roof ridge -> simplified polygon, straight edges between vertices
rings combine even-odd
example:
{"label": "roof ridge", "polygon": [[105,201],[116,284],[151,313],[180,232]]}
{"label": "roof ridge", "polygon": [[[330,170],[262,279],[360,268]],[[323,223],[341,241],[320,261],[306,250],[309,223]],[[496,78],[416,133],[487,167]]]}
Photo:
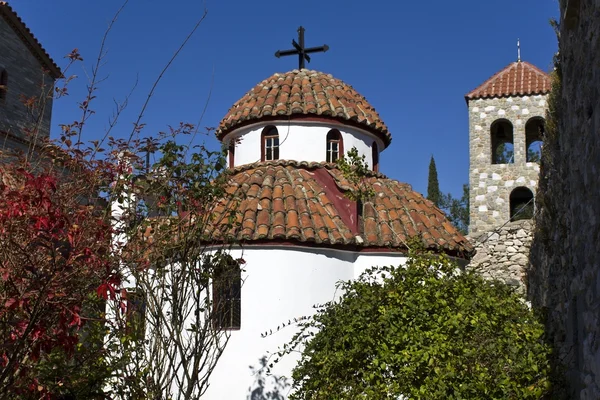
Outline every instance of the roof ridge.
{"label": "roof ridge", "polygon": [[46,67],[55,79],[62,77],[62,72],[59,66],[54,61],[33,33],[10,5],[5,1],[0,1],[0,15],[2,15],[12,27],[23,42],[34,54],[40,63]]}

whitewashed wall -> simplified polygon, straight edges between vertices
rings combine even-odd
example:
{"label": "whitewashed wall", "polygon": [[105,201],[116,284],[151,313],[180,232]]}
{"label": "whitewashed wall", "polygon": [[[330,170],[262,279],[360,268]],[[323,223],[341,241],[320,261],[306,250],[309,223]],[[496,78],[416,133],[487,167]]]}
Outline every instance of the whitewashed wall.
{"label": "whitewashed wall", "polygon": [[[290,339],[298,329],[293,325],[275,333],[277,326],[294,318],[313,314],[313,305],[329,301],[340,294],[336,289],[336,283],[341,280],[353,279],[369,267],[377,265],[399,265],[405,263],[405,257],[398,255],[375,253],[359,254],[352,252],[296,247],[263,247],[259,248],[255,247],[247,247],[243,250],[232,250],[232,257],[242,257],[246,262],[243,275],[241,329],[232,333],[229,343],[211,379],[211,385],[204,397],[209,400],[236,399],[248,399],[249,389],[254,387],[256,378],[249,369],[250,365],[258,366],[259,360],[262,356],[271,354]],[[287,355],[272,371],[274,375],[289,377],[298,357],[293,355]],[[263,339],[261,334],[271,330],[275,332]]]}
{"label": "whitewashed wall", "polygon": [[384,142],[370,133],[357,128],[349,127],[342,124],[317,122],[279,121],[267,123],[256,124],[238,129],[225,136],[224,143],[228,142],[233,138],[238,138],[242,141],[235,146],[234,165],[236,166],[258,162],[261,158],[261,132],[268,125],[274,125],[278,130],[280,142],[280,159],[313,162],[326,162],[326,141],[327,133],[332,129],[338,129],[342,136],[345,153],[353,147],[357,148],[359,154],[365,155],[368,165],[372,168],[372,153],[371,148],[374,140],[377,144],[379,152],[384,148]]}

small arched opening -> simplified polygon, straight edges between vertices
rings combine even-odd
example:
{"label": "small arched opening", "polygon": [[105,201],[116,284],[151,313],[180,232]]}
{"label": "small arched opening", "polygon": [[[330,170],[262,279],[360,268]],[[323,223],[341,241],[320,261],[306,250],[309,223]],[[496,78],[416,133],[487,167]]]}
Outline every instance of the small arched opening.
{"label": "small arched opening", "polygon": [[327,137],[326,158],[326,162],[334,163],[344,154],[342,137],[340,133],[337,129],[333,129],[328,132]]}
{"label": "small arched opening", "polygon": [[532,219],[534,215],[534,196],[533,192],[529,189],[525,187],[518,187],[513,190],[510,195],[510,219],[513,221],[527,219]]}
{"label": "small arched opening", "polygon": [[372,165],[373,171],[378,172],[379,170],[379,154],[378,147],[376,142],[373,142],[372,147]]}
{"label": "small arched opening", "polygon": [[268,126],[263,129],[261,136],[261,161],[279,160],[279,137],[277,128],[274,126]]}
{"label": "small arched opening", "polygon": [[492,164],[508,164],[514,162],[514,141],[513,126],[508,120],[502,119],[494,122],[491,126],[490,133],[491,131],[491,160]]}
{"label": "small arched opening", "polygon": [[525,126],[526,140],[526,162],[540,162],[541,158],[541,149],[543,138],[545,134],[545,120],[541,117],[533,117],[527,121]]}

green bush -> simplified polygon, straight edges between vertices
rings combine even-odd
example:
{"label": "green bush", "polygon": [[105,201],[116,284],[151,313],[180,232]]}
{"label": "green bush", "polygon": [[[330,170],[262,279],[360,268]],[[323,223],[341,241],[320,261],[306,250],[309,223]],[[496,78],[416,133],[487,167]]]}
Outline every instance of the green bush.
{"label": "green bush", "polygon": [[339,300],[318,307],[315,316],[302,323],[301,330],[286,348],[288,352],[302,348],[301,359],[293,372],[294,384],[293,399],[313,400],[372,399],[539,399],[547,392],[550,348],[545,344],[543,326],[523,300],[509,287],[499,282],[486,281],[475,273],[462,271],[445,256],[412,256],[404,267],[371,268],[357,280],[342,283],[343,294]]}

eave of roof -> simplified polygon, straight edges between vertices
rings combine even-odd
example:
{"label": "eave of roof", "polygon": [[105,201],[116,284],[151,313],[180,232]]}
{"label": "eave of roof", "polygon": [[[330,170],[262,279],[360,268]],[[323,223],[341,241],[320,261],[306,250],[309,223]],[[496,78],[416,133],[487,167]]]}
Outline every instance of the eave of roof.
{"label": "eave of roof", "polygon": [[296,243],[300,246],[308,246],[362,251],[366,249],[406,252],[410,241],[415,238],[419,239],[427,249],[466,259],[470,258],[473,252],[472,245],[446,218],[443,212],[408,185],[390,179],[379,173],[369,173],[365,178],[367,184],[375,190],[375,196],[363,202],[362,215],[358,210],[356,202],[349,201],[344,194],[353,187],[334,164],[278,160],[245,165],[231,170],[229,193],[233,195],[241,194],[234,224],[230,224],[227,205],[220,205],[214,211],[215,221],[228,221],[224,225],[211,227],[207,232],[208,237],[254,245],[272,245],[276,243]]}
{"label": "eave of roof", "polygon": [[30,50],[32,53],[49,72],[54,79],[62,78],[62,72],[57,64],[53,60],[23,21],[9,4],[4,1],[0,1],[0,14],[11,26],[23,42]]}

